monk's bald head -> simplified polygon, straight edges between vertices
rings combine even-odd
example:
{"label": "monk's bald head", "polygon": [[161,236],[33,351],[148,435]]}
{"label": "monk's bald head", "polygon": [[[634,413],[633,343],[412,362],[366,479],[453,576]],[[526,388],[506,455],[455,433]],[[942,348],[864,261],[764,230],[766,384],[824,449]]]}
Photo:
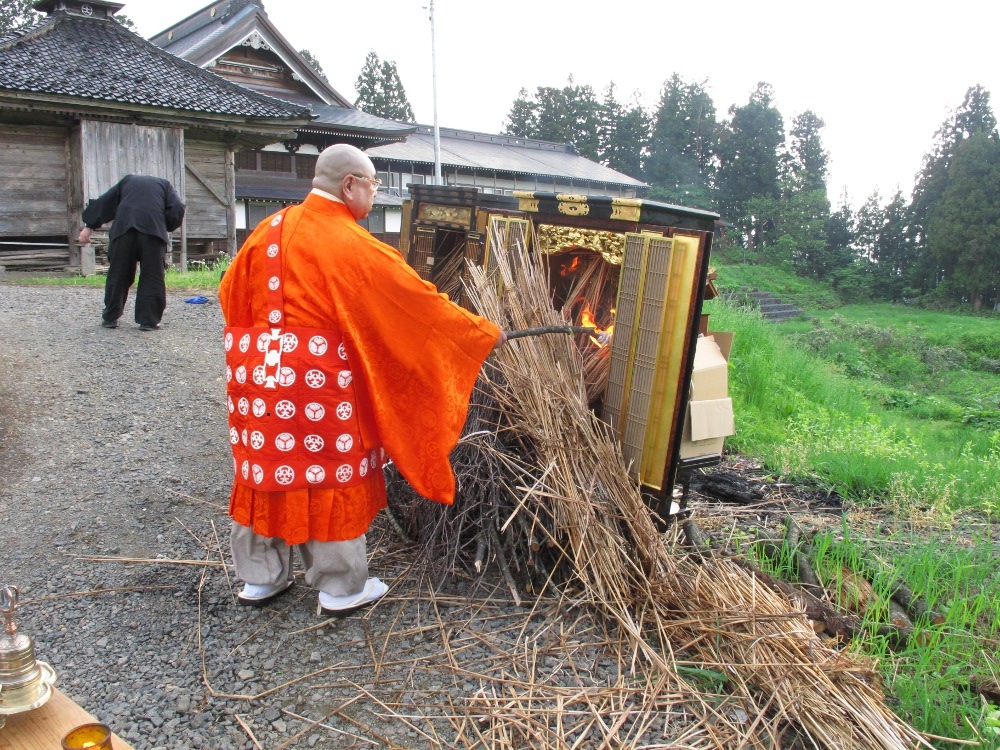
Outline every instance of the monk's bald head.
{"label": "monk's bald head", "polygon": [[363,175],[374,174],[375,170],[371,161],[359,148],[346,144],[337,144],[324,149],[317,159],[313,183],[313,187],[333,194],[343,199],[342,190],[343,180],[348,174]]}

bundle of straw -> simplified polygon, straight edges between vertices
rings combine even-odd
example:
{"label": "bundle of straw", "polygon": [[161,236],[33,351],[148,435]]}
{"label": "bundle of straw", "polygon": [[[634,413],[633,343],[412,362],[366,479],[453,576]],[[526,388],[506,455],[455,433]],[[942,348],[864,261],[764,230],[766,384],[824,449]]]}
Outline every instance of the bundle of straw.
{"label": "bundle of straw", "polygon": [[[676,537],[659,533],[608,429],[590,410],[578,351],[568,336],[515,339],[497,353],[495,375],[485,374],[509,431],[516,434],[535,469],[535,482],[520,487],[517,503],[505,526],[522,516],[544,531],[566,560],[585,600],[608,616],[651,668],[671,672],[673,647],[695,655],[694,661],[729,674],[731,688],[745,705],[758,707],[757,726],[765,720],[794,722],[816,746],[834,748],[902,748],[929,744],[887,708],[869,665],[826,646],[789,601],[761,585],[751,573],[732,562],[684,552]],[[482,269],[472,268],[470,297],[481,314],[512,329],[565,324],[553,309],[545,270],[522,242],[504,248],[491,228],[497,277],[488,277]]]}

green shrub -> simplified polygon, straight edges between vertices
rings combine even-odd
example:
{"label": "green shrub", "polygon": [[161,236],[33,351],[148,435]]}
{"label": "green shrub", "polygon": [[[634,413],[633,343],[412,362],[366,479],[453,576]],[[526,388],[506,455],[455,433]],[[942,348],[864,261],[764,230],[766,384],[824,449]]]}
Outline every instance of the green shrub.
{"label": "green shrub", "polygon": [[850,303],[869,302],[874,298],[875,286],[874,279],[866,272],[856,265],[847,268],[835,270],[829,276],[832,287],[845,302]]}
{"label": "green shrub", "polygon": [[962,351],[953,347],[945,346],[929,346],[922,351],[921,358],[931,375],[936,375],[943,371],[959,369],[965,367],[968,361],[968,356]]}
{"label": "green shrub", "polygon": [[1000,359],[994,359],[987,357],[980,357],[975,360],[975,365],[977,368],[988,372],[1000,374]]}

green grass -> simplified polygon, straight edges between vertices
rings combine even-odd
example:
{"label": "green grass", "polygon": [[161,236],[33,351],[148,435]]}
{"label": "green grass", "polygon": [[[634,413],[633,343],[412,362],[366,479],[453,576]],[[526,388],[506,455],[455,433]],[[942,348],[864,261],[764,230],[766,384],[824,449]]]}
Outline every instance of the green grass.
{"label": "green grass", "polygon": [[[917,534],[912,531],[900,531],[890,537],[863,541],[851,536],[850,531],[828,547],[827,554],[837,560],[863,556],[877,560],[883,575],[875,578],[875,590],[883,610],[897,580],[903,580],[925,599],[931,608],[945,616],[942,624],[916,623],[915,634],[906,647],[892,653],[883,639],[872,637],[863,645],[870,656],[875,656],[883,663],[887,692],[901,716],[922,730],[936,735],[972,739],[981,722],[984,707],[973,686],[975,680],[995,681],[1000,662],[995,653],[1000,630],[1000,576],[994,561],[998,545],[995,531],[988,526],[975,530],[969,539],[950,534]],[[879,613],[878,605],[869,614]]]}
{"label": "green grass", "polygon": [[[979,697],[973,685],[995,683],[1000,666],[996,645],[1000,636],[1000,600],[995,596],[1000,585],[1000,574],[994,561],[998,545],[997,532],[988,525],[981,525],[964,538],[953,533],[922,534],[901,526],[878,538],[862,538],[845,523],[839,531],[818,533],[808,550],[819,578],[838,604],[850,606],[839,594],[852,598],[854,590],[845,571],[872,570],[873,595],[864,616],[865,636],[855,640],[851,647],[865,658],[878,660],[888,701],[901,717],[922,731],[942,737],[971,740],[983,729],[983,716],[988,706]],[[886,637],[877,634],[877,626],[888,621],[888,604],[900,581],[905,582],[944,622],[933,622],[929,619],[915,623],[913,635],[905,645],[892,650]],[[764,570],[784,578],[794,578],[795,571],[788,548],[783,546],[775,559],[759,553],[760,545],[749,545],[747,551]],[[987,734],[983,738],[985,747],[995,747],[1000,739]]]}
{"label": "green grass", "polygon": [[[734,399],[737,434],[727,440],[727,449],[755,458],[786,481],[807,481],[835,490],[857,506],[869,506],[886,520],[885,532],[869,539],[847,525],[838,533],[815,537],[813,548],[817,569],[874,555],[886,573],[875,584],[878,604],[867,613],[870,625],[882,619],[894,581],[902,580],[946,616],[943,625],[917,624],[918,635],[898,653],[872,631],[851,646],[876,660],[892,706],[921,732],[983,742],[983,747],[1000,747],[1000,737],[980,733],[988,706],[971,684],[976,678],[995,685],[1000,671],[1000,570],[995,562],[1000,549],[996,524],[1000,513],[1000,315],[961,315],[886,305],[808,306],[808,300],[823,300],[821,293],[771,285],[764,275],[772,270],[757,268],[760,277],[749,284],[780,295],[811,312],[808,317],[779,324],[766,324],[754,310],[714,301],[705,304],[715,330],[735,331],[730,364],[730,392]],[[771,572],[795,579],[789,560],[771,562]],[[742,266],[736,273],[720,267],[719,279],[750,279]]]}
{"label": "green grass", "polygon": [[[168,268],[165,273],[165,283],[167,289],[183,290],[216,289],[229,261],[223,260],[210,265],[196,262],[190,264],[190,268],[185,274],[174,268]],[[6,274],[6,280],[18,282],[16,283],[58,286],[87,286],[104,287],[106,279],[105,274],[97,274],[86,277],[61,273],[57,274],[37,274],[17,272]]]}
{"label": "green grass", "polygon": [[[737,434],[726,443],[738,452],[757,457],[789,479],[816,481],[854,500],[871,501],[896,509],[933,509],[944,513],[970,508],[993,516],[1000,511],[1000,386],[1000,374],[972,367],[983,360],[960,349],[931,356],[938,341],[949,340],[938,327],[929,339],[899,334],[871,322],[852,324],[822,321],[767,324],[755,313],[714,301],[707,303],[714,329],[735,331],[730,370],[730,386],[737,418]],[[1000,337],[1000,319],[978,321],[987,352],[994,336]]]}

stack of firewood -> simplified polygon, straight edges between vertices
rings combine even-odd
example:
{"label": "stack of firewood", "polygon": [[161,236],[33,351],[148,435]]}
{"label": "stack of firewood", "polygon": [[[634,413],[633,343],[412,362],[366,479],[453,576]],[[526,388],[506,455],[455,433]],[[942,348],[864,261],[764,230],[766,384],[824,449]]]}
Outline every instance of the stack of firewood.
{"label": "stack of firewood", "polygon": [[[461,491],[453,510],[432,508],[432,526],[417,518],[410,503],[394,501],[396,518],[405,533],[421,535],[429,559],[455,564],[464,559],[480,567],[496,560],[518,597],[517,572],[540,586],[552,585],[598,612],[621,648],[631,653],[635,670],[663,674],[678,683],[674,651],[684,653],[687,663],[726,675],[729,690],[755,720],[746,730],[746,746],[763,746],[776,723],[792,723],[817,747],[901,748],[922,745],[922,737],[887,708],[872,665],[832,647],[783,588],[735,558],[708,552],[694,525],[686,539],[676,524],[665,534],[658,530],[609,430],[590,410],[579,350],[568,335],[513,340],[498,353],[480,380],[481,401],[454,458]],[[500,247],[494,241],[498,278],[473,268],[471,296],[479,312],[511,329],[567,324],[552,307],[544,270],[524,246]]]}

